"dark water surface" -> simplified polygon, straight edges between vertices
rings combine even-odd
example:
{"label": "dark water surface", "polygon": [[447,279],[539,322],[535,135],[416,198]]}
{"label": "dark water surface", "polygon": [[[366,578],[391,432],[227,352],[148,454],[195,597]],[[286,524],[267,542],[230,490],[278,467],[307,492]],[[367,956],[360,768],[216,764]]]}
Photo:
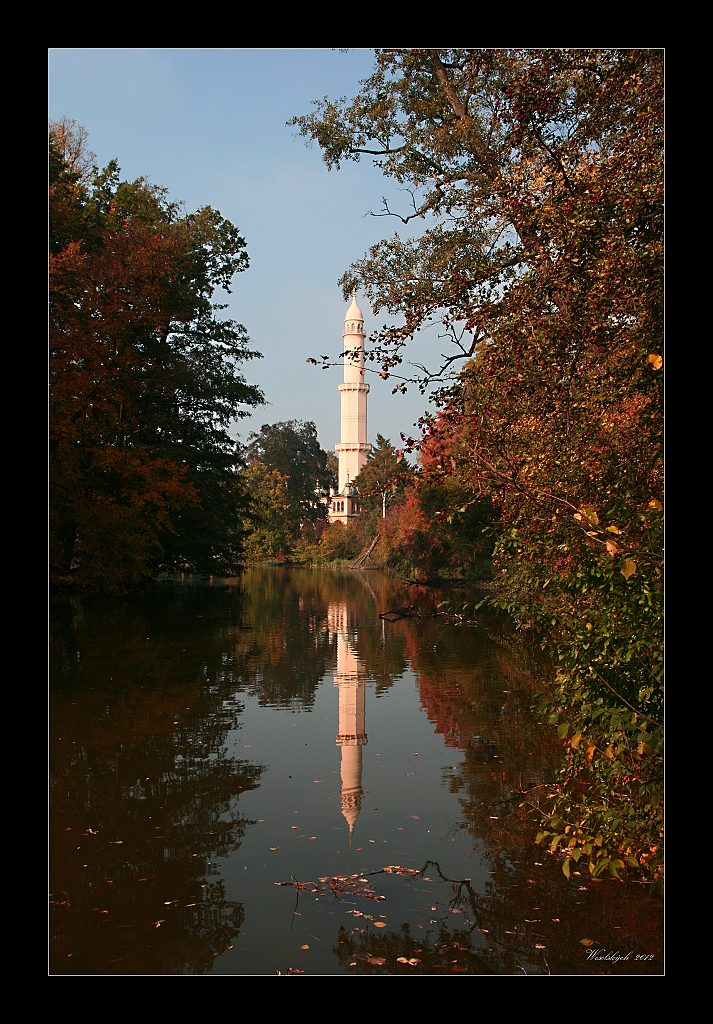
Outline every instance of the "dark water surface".
{"label": "dark water surface", "polygon": [[[50,972],[57,974],[307,974],[660,974],[663,970],[662,906],[641,884],[574,874],[569,883],[522,817],[523,793],[554,780],[560,755],[552,730],[538,725],[528,709],[548,670],[510,644],[508,622],[478,613],[476,624],[447,622],[431,615],[441,597],[372,572],[264,568],[227,581],[158,582],[144,594],[123,598],[57,597],[51,605],[50,754]],[[413,602],[421,616],[387,623],[378,614]]]}

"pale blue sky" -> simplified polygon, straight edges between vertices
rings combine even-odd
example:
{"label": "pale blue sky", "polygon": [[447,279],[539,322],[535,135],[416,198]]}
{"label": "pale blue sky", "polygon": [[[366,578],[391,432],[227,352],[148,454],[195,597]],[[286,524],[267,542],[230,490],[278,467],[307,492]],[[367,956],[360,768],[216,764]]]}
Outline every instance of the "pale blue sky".
{"label": "pale blue sky", "polygon": [[[242,439],[263,423],[291,419],[314,420],[323,447],[331,450],[339,439],[339,369],[320,370],[305,363],[309,356],[340,355],[345,305],[336,283],[341,274],[376,241],[395,232],[397,222],[363,216],[371,209],[379,211],[382,195],[398,203],[397,183],[385,179],[365,160],[328,173],[317,147],[309,149],[285,123],[293,116],[309,112],[312,100],[354,95],[373,67],[373,51],[364,49],[342,53],[328,49],[50,49],[49,54],[49,118],[72,117],[89,131],[89,144],[102,167],[116,156],[125,179],[147,176],[155,184],[167,187],[171,198],[185,202],[188,212],[209,204],[237,226],[246,240],[252,267],[235,278],[226,315],[244,324],[262,360],[244,364],[246,379],[261,386],[269,403],[238,427]],[[405,396],[391,394],[392,383],[371,374],[368,407],[368,436],[373,443],[378,431],[399,446],[399,433],[414,434],[413,424],[428,406],[415,388]],[[428,338],[422,336],[412,358],[434,363],[441,348],[434,333]],[[385,324],[384,315],[374,319],[365,297],[359,296],[367,333]]]}

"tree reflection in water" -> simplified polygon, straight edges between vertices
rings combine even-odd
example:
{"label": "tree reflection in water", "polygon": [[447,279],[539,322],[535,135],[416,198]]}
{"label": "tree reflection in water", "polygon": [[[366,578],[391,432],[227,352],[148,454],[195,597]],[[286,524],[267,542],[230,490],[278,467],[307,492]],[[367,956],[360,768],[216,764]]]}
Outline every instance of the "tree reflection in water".
{"label": "tree reflection in water", "polygon": [[[50,777],[51,973],[95,974],[270,973],[290,967],[310,973],[597,973],[597,965],[588,966],[582,941],[653,951],[657,959],[626,971],[661,973],[661,912],[631,883],[563,876],[558,865],[533,843],[534,828],[519,805],[553,779],[561,757],[556,739],[528,710],[548,668],[514,642],[508,621],[478,614],[477,626],[433,617],[442,596],[378,573],[254,568],[235,581],[166,581],[128,598],[53,597],[51,606]],[[375,874],[386,903],[303,892],[297,909],[274,882],[380,869],[388,861],[426,870],[428,879]],[[415,615],[387,624],[378,613],[413,604]],[[362,774],[381,796],[365,803]]]}

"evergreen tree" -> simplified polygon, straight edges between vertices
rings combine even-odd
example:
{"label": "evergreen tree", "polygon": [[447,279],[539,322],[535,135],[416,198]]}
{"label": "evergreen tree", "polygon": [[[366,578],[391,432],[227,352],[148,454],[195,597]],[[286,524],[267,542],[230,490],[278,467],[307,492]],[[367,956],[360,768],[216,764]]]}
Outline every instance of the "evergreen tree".
{"label": "evergreen tree", "polygon": [[411,469],[402,454],[394,449],[389,440],[377,433],[376,444],[369,453],[366,461],[354,482],[359,492],[361,502],[371,511],[379,510],[382,518],[386,518],[386,508],[393,503],[398,503],[404,500],[406,483],[411,476]]}

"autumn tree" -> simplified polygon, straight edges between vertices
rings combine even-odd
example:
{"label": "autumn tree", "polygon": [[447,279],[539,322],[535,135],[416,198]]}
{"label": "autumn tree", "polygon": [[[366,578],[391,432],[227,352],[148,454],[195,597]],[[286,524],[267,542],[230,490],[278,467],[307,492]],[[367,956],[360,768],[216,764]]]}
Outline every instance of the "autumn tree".
{"label": "autumn tree", "polygon": [[[400,318],[375,335],[371,353],[398,389],[435,386],[439,414],[424,418],[422,437],[411,441],[427,455],[424,480],[431,488],[450,481],[460,503],[491,497],[498,517],[494,555],[502,587],[499,601],[524,622],[546,627],[561,660],[555,691],[541,707],[568,743],[568,759],[544,836],[553,848],[567,848],[566,865],[584,855],[592,872],[619,870],[624,861],[659,869],[661,819],[663,395],[663,53],[655,50],[587,50],[387,49],[376,51],[376,68],[353,101],[319,102],[313,113],[293,120],[305,138],[319,142],[328,168],[368,155],[408,196],[408,208],[397,211],[385,200],[381,215],[426,225],[421,237],[384,239],[342,277],[345,297],[357,288],[367,293],[373,309]],[[400,372],[407,346],[416,331],[429,328],[452,343],[444,357],[410,378]]]}
{"label": "autumn tree", "polygon": [[50,127],[50,570],[54,585],[104,590],[125,590],[154,575],[160,567],[223,575],[237,570],[241,551],[238,508],[245,500],[244,489],[233,471],[238,452],[228,430],[230,423],[264,401],[259,389],[246,383],[239,364],[259,354],[251,350],[243,326],[220,318],[213,300],[216,288],[229,289],[233,275],[249,266],[245,243],[234,226],[209,207],[187,216],[162,190],[144,180],[122,182],[115,160],[89,181],[83,134],[66,121]]}
{"label": "autumn tree", "polygon": [[353,561],[364,549],[366,542],[363,519],[359,517],[349,521],[345,524],[338,520],[331,523],[322,533],[316,555],[327,563],[343,560]]}

